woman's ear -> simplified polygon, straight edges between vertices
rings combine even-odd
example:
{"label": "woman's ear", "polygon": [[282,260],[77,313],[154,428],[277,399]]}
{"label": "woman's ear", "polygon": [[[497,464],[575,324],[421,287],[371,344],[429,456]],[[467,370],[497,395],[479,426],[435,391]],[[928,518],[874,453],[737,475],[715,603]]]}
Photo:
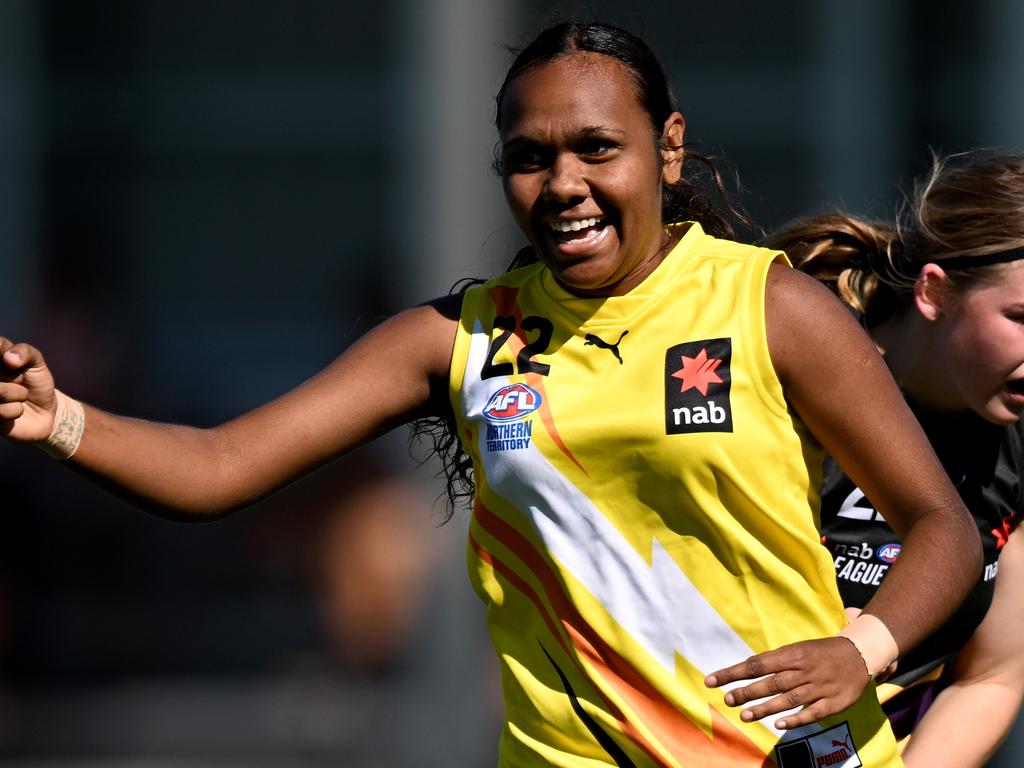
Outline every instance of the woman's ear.
{"label": "woman's ear", "polygon": [[915,305],[920,314],[928,321],[935,321],[942,317],[945,310],[947,310],[951,294],[951,282],[949,277],[941,267],[934,263],[927,263],[922,267],[914,286],[914,299]]}
{"label": "woman's ear", "polygon": [[685,153],[683,148],[685,129],[685,120],[679,112],[674,112],[665,120],[660,144],[663,164],[662,172],[664,184],[675,184],[680,180],[683,161]]}

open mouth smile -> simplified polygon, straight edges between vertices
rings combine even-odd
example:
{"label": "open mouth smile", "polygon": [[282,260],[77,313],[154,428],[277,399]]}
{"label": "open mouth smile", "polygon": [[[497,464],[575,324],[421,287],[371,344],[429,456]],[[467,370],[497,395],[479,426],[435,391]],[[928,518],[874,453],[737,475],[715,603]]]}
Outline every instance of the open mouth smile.
{"label": "open mouth smile", "polygon": [[603,221],[603,217],[591,217],[591,218],[568,220],[558,220],[548,222],[549,227],[557,233],[568,234],[566,233],[577,232],[594,227],[600,222]]}
{"label": "open mouth smile", "polygon": [[548,231],[561,252],[568,254],[588,250],[603,240],[609,229],[603,216],[578,219],[562,219],[547,222]]}

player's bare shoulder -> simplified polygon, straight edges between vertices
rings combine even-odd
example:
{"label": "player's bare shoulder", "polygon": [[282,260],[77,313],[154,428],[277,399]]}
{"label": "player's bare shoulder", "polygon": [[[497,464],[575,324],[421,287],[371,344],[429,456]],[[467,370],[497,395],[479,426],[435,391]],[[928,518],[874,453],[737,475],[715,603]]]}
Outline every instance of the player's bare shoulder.
{"label": "player's bare shoulder", "polygon": [[462,296],[456,294],[431,300],[403,311],[382,322],[354,346],[356,354],[366,354],[387,358],[387,367],[392,377],[403,378],[412,377],[419,378],[426,377],[429,381],[447,380],[462,304]]}
{"label": "player's bare shoulder", "polygon": [[765,288],[765,325],[770,354],[776,370],[784,384],[791,375],[799,375],[806,370],[805,366],[810,358],[827,358],[830,350],[838,346],[852,349],[871,348],[870,342],[848,308],[820,282],[798,270],[776,263],[769,268]]}

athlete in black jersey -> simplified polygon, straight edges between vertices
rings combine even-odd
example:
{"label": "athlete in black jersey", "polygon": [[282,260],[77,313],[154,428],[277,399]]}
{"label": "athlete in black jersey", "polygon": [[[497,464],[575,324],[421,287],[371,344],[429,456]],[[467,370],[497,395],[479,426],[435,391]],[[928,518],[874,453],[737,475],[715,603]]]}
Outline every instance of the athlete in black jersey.
{"label": "athlete in black jersey", "polygon": [[[899,740],[908,735],[927,710],[937,692],[948,683],[953,667],[946,662],[966,643],[987,612],[992,601],[999,556],[1024,508],[1024,437],[1020,421],[1008,428],[995,425],[970,412],[941,413],[913,408],[945,468],[973,514],[983,544],[984,572],[956,614],[928,639],[900,660],[899,665],[887,682],[903,689],[885,700],[884,706]],[[901,549],[900,541],[872,504],[831,458],[826,461],[821,514],[822,540],[834,558],[837,580],[845,605],[861,609],[867,604]],[[941,583],[946,564],[937,562],[930,577]]]}
{"label": "athlete in black jersey", "polygon": [[[878,692],[897,737],[904,740],[907,766],[981,766],[1009,731],[1024,695],[1024,534],[1012,534],[1024,510],[1024,430],[1020,422],[1024,398],[1024,157],[975,153],[937,161],[894,226],[830,213],[798,222],[769,238],[770,245],[786,250],[797,266],[827,283],[856,310],[879,347],[946,470],[974,517],[984,546],[984,567],[971,593],[954,616],[898,663]],[[861,490],[831,461],[826,462],[822,495],[822,540],[833,556],[839,588],[851,616],[865,606],[899,556],[903,544]],[[949,563],[935,562],[927,577],[939,588]]]}

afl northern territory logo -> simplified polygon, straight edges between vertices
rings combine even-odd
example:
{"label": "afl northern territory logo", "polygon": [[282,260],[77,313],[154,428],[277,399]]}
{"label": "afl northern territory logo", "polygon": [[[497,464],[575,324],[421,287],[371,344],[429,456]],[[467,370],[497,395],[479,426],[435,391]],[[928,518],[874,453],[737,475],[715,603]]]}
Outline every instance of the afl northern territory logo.
{"label": "afl northern territory logo", "polygon": [[538,392],[525,384],[513,384],[501,388],[492,394],[482,411],[484,419],[492,423],[502,423],[522,419],[535,411],[541,406],[542,398]]}
{"label": "afl northern territory logo", "polygon": [[702,432],[733,432],[730,398],[731,380],[731,338],[718,338],[677,344],[665,352],[665,404],[666,434],[682,434]]}

